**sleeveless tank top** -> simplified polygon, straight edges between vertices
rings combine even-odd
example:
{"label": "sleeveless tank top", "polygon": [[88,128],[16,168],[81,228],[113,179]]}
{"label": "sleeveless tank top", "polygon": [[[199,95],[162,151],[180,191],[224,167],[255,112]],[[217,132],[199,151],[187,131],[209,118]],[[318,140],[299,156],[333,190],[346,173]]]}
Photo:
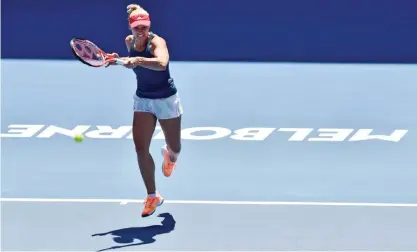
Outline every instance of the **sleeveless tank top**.
{"label": "sleeveless tank top", "polygon": [[[177,93],[177,90],[173,79],[170,74],[169,63],[164,71],[157,71],[149,69],[139,66],[133,69],[134,73],[135,73],[137,82],[136,95],[141,98],[158,99],[162,98],[166,98],[173,95]],[[130,47],[129,56],[132,57],[143,57],[150,58],[154,57],[150,52],[150,47],[151,41],[154,35],[151,31],[149,34],[149,39],[145,49],[143,52],[138,52],[134,49],[135,39],[134,37]]]}

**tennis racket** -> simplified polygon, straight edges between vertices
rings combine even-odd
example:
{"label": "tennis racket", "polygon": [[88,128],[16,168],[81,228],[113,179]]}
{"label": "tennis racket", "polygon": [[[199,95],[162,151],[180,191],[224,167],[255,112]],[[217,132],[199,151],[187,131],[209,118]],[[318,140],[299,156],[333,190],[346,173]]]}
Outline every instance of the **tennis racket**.
{"label": "tennis racket", "polygon": [[122,60],[114,57],[106,53],[102,50],[95,44],[87,39],[79,38],[73,38],[70,42],[71,48],[74,55],[78,60],[87,65],[93,67],[98,67],[107,66],[111,64],[123,65],[125,62]]}

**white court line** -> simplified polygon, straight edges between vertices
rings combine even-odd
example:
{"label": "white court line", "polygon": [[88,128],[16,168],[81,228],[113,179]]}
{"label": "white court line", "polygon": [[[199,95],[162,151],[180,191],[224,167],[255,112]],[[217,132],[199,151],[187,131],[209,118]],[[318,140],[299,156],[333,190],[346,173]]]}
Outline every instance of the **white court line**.
{"label": "white court line", "polygon": [[[417,203],[369,203],[347,202],[295,202],[273,201],[219,201],[197,200],[165,200],[164,203],[173,204],[197,204],[220,205],[264,205],[271,206],[275,205],[304,206],[351,206],[374,207],[396,207],[417,208]],[[40,203],[44,202],[53,203],[118,203],[124,205],[130,203],[142,203],[145,201],[143,199],[139,200],[131,199],[74,199],[52,198],[0,198],[0,202],[36,202]]]}
{"label": "white court line", "polygon": [[[323,252],[323,250],[273,250],[269,251],[261,250],[260,251],[254,250],[250,250],[250,252]],[[403,250],[405,251],[399,250],[359,250],[362,252],[412,252],[416,252],[412,250]],[[197,250],[195,251],[202,252],[248,252],[248,250]],[[142,252],[186,252],[190,250],[188,250],[139,250]],[[333,252],[358,252],[358,250],[330,250]],[[4,250],[1,252],[14,252],[17,250]],[[18,250],[20,251],[18,252],[34,252],[32,251]],[[77,250],[80,252],[91,252],[89,251]]]}

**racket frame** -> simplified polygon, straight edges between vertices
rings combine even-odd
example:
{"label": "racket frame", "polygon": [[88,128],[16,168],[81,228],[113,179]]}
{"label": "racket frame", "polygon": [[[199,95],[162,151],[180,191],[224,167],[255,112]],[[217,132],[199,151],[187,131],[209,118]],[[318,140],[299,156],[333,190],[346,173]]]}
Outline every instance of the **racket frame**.
{"label": "racket frame", "polygon": [[[94,43],[91,41],[87,39],[79,37],[75,37],[71,39],[70,44],[71,50],[74,56],[75,57],[82,63],[91,67],[102,67],[113,63],[117,65],[123,65],[126,63],[122,60],[117,58],[115,58],[107,53],[105,52]],[[90,43],[95,46],[98,51],[104,56],[105,63],[100,65],[93,65],[87,62],[80,57],[76,52],[74,48],[74,41],[77,40],[81,40],[86,41]]]}

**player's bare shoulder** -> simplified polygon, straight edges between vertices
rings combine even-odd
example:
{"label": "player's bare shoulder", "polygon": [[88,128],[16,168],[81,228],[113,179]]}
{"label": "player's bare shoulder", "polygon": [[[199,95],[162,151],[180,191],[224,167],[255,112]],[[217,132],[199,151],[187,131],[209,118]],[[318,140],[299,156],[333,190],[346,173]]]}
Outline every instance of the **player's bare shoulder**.
{"label": "player's bare shoulder", "polygon": [[125,39],[125,43],[128,50],[130,50],[130,47],[133,40],[133,35],[127,35]]}
{"label": "player's bare shoulder", "polygon": [[154,33],[153,32],[153,37],[151,42],[150,45],[150,51],[152,52],[158,47],[166,47],[166,43],[165,39],[164,39],[156,34]]}

